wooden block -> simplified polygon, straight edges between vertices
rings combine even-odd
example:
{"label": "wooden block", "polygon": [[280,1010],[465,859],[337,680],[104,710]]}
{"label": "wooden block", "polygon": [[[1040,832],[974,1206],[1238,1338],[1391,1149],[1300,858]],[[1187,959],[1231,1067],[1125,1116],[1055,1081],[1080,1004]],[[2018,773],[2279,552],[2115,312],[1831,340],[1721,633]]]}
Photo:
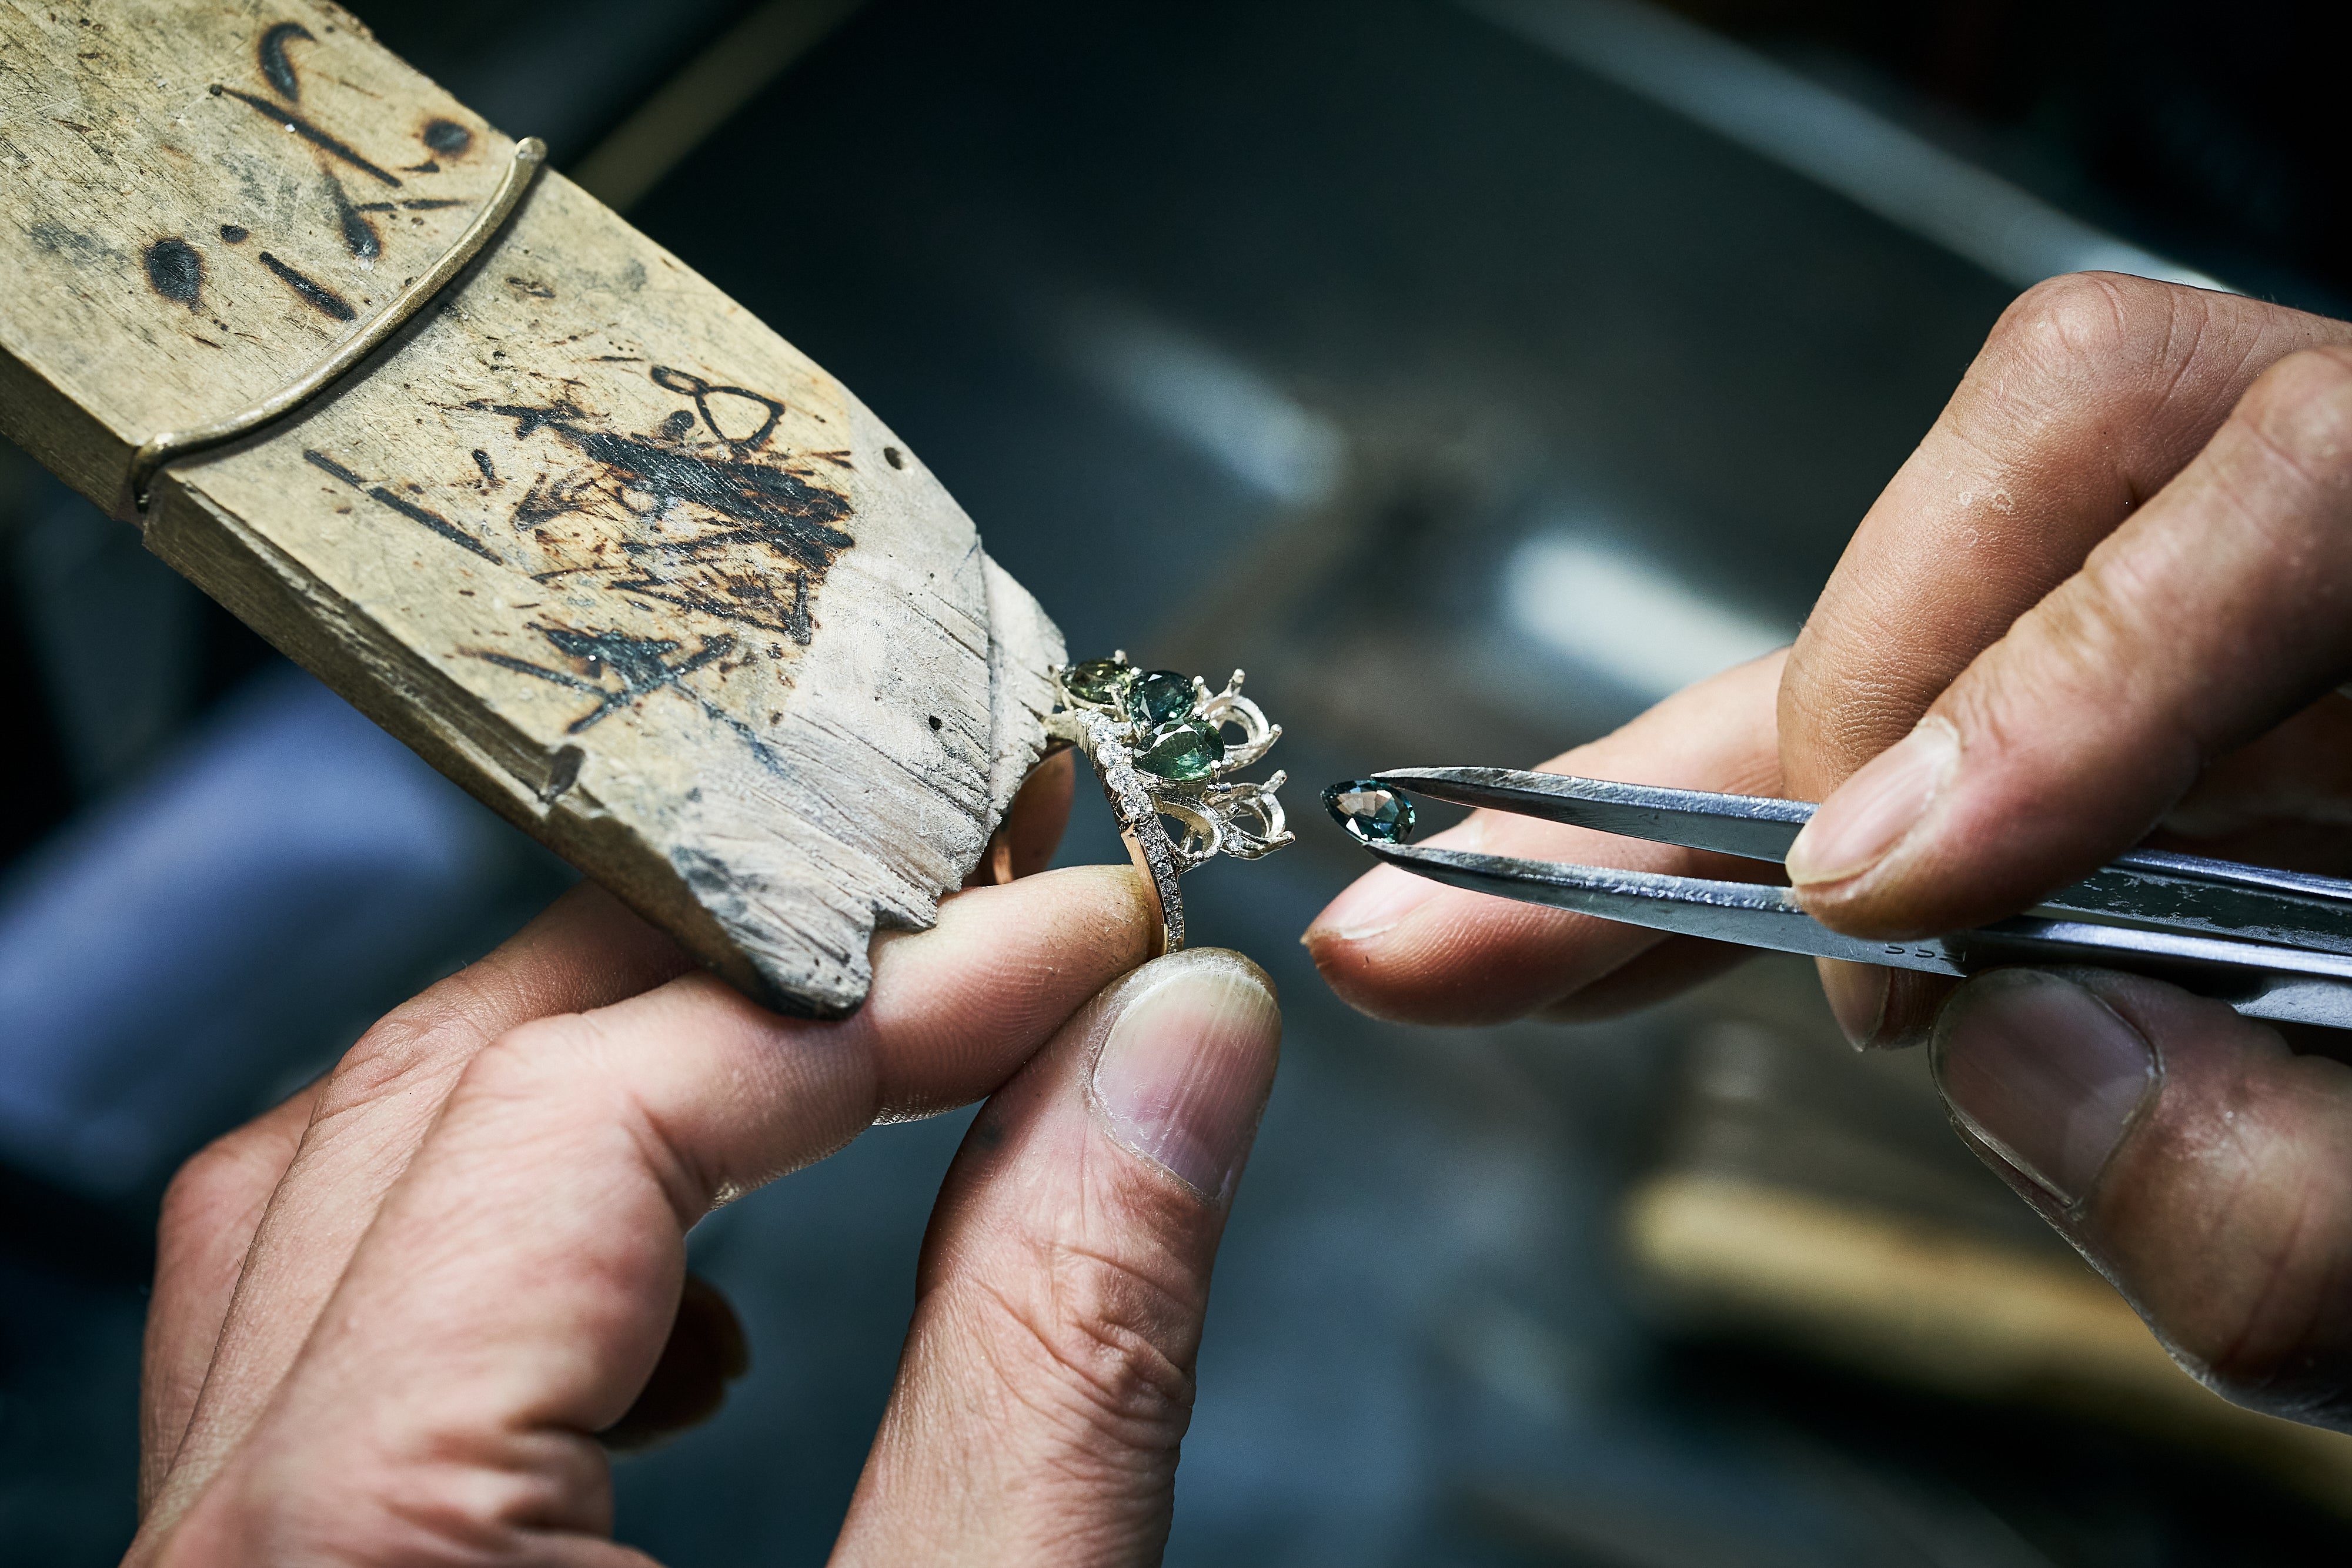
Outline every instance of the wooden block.
{"label": "wooden block", "polygon": [[[1060,636],[1026,592],[985,557],[971,522],[909,450],[839,382],[623,220],[551,172],[470,270],[331,395],[258,436],[167,468],[142,520],[150,548],[458,782],[621,895],[747,992],[769,1003],[829,1017],[862,1001],[874,927],[921,927],[970,871],[1045,740],[1041,720]],[[127,517],[130,455],[149,435],[237,412],[306,371],[448,246],[497,183],[513,143],[373,42],[353,17],[316,1],[97,0],[82,5],[0,4],[0,430],[93,500]]]}

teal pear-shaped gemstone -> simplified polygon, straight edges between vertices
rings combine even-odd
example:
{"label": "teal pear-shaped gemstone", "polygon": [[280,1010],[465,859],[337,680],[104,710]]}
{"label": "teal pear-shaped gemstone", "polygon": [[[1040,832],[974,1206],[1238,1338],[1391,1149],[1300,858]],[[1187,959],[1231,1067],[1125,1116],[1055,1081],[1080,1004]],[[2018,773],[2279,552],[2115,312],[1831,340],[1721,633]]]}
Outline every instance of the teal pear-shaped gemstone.
{"label": "teal pear-shaped gemstone", "polygon": [[1193,684],[1190,679],[1171,671],[1159,670],[1145,673],[1137,679],[1126,700],[1130,716],[1148,727],[1158,727],[1190,716],[1194,707]]}
{"label": "teal pear-shaped gemstone", "polygon": [[1203,722],[1195,721],[1170,727],[1152,736],[1145,747],[1135,755],[1135,766],[1141,770],[1174,783],[1196,783],[1209,779],[1224,754],[1225,747],[1216,728]]}
{"label": "teal pear-shaped gemstone", "polygon": [[1136,676],[1131,666],[1112,660],[1096,659],[1083,662],[1063,672],[1061,681],[1066,693],[1077,700],[1100,706],[1118,707],[1128,685]]}
{"label": "teal pear-shaped gemstone", "polygon": [[1334,784],[1324,790],[1321,797],[1328,810],[1348,831],[1360,840],[1400,843],[1410,838],[1415,824],[1415,811],[1411,800],[1375,780],[1355,779]]}

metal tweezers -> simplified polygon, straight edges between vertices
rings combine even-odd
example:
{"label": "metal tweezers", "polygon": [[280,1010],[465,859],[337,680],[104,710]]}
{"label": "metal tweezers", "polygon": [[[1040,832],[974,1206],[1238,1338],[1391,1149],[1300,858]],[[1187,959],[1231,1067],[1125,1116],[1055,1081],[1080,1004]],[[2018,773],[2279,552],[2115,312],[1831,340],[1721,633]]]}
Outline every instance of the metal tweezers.
{"label": "metal tweezers", "polygon": [[[1815,922],[1779,886],[1542,862],[1388,841],[1357,832],[1358,841],[1381,860],[1450,885],[1678,935],[1958,977],[2014,965],[2097,967],[2157,977],[2261,1019],[2352,1029],[2352,882],[2162,852],[2131,852],[2017,917],[1933,938],[1896,944],[1848,936]],[[1643,786],[1495,768],[1391,769],[1370,779],[1392,792],[1549,820],[1609,833],[1778,863],[1816,808],[1811,803]]]}

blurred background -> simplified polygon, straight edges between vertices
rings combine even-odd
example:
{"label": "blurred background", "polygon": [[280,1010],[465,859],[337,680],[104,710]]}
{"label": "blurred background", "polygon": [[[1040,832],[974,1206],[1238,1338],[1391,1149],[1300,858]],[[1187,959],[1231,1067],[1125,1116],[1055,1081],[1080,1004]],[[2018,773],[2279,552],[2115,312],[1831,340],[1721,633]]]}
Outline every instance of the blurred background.
{"label": "blurred background", "polygon": [[[1407,762],[1533,763],[1794,633],[1854,522],[1929,423],[2005,303],[2039,277],[2093,266],[2209,281],[2336,314],[2352,287],[2347,172],[2306,7],[2250,0],[2221,15],[2168,0],[1696,0],[1669,10],[1597,0],[1198,0],[1183,5],[928,0],[389,0],[363,10],[383,40],[509,132],[544,135],[559,163],[853,386],[942,476],[1082,655],[1111,649],[1217,678],[1237,663],[1276,718],[1303,819],[1322,780]],[[1658,1011],[1608,1026],[1433,1031],[1370,1024],[1329,998],[1295,938],[1360,862],[1316,814],[1290,853],[1187,883],[1195,938],[1251,952],[1284,987],[1286,1060],[1223,1256],[1168,1560],[1177,1564],[2020,1568],[2315,1563],[2352,1547],[2352,1441],[2236,1412],[2171,1368],[2134,1317],[1952,1140],[1916,1056],[1853,1056],[1798,964],[1762,959]],[[383,1009],[495,945],[571,875],[278,657],[52,479],[0,449],[0,656],[21,674],[0,850],[0,1560],[110,1563],[131,1531],[137,1358],[155,1199],[183,1157],[324,1067]],[[710,1427],[619,1467],[620,1534],[679,1566],[822,1562],[888,1388],[925,1214],[967,1114],[887,1129],[710,1218],[694,1253],[745,1317],[755,1364]],[[1084,800],[1064,860],[1121,860],[1107,811]]]}

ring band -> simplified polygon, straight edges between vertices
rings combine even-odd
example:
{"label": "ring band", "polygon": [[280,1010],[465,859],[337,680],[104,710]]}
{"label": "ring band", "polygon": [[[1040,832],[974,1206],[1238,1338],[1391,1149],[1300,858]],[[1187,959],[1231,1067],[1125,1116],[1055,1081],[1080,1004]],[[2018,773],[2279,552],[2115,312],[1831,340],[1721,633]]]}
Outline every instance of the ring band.
{"label": "ring band", "polygon": [[[1282,733],[1253,702],[1240,695],[1244,674],[1238,669],[1222,691],[1212,694],[1202,680],[1167,671],[1137,671],[1121,650],[1111,658],[1052,668],[1057,707],[1046,721],[1049,734],[1080,749],[1092,761],[1129,851],[1159,909],[1153,956],[1183,949],[1187,934],[1178,878],[1220,853],[1256,860],[1293,841],[1276,792],[1286,779],[1279,769],[1264,782],[1237,781],[1232,776],[1261,760]],[[1171,820],[1183,829],[1180,838],[1168,832]],[[1225,739],[1228,728],[1241,731],[1238,742]]]}

